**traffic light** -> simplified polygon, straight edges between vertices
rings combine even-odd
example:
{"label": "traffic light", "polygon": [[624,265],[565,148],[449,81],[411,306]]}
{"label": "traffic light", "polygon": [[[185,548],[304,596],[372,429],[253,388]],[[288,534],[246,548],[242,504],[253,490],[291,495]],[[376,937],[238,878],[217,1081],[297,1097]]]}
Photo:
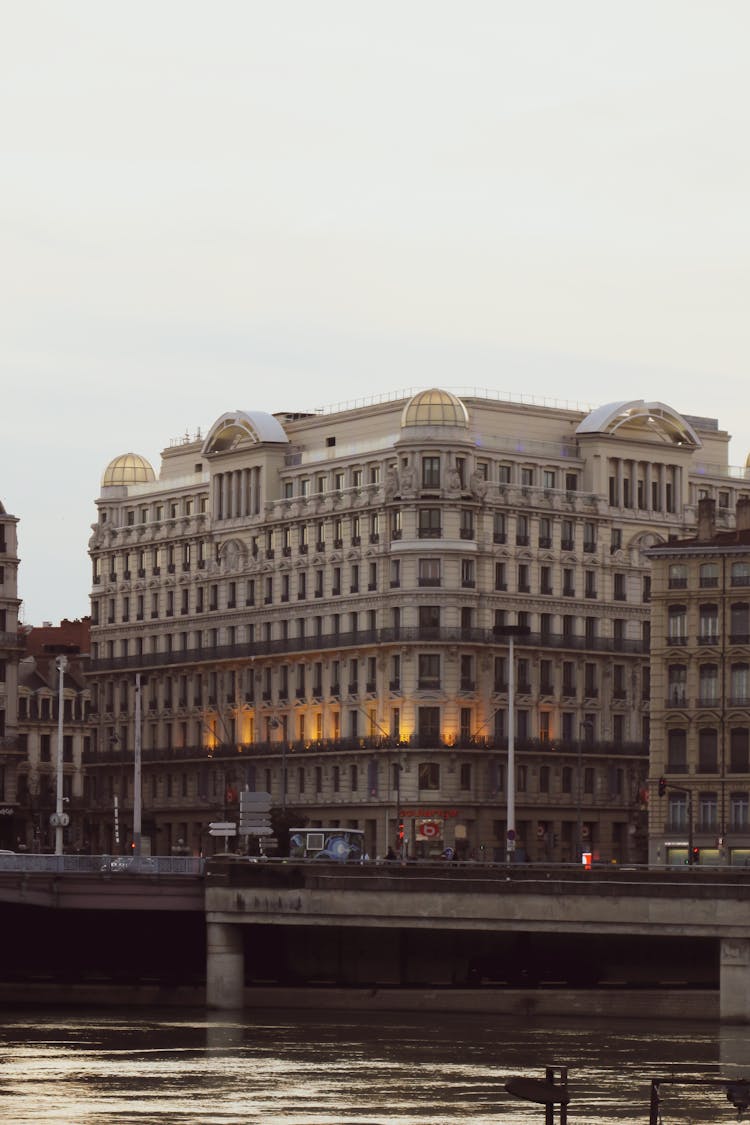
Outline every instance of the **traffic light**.
{"label": "traffic light", "polygon": [[667,779],[663,776],[659,778],[658,787],[658,793],[659,797],[664,797],[667,787]]}
{"label": "traffic light", "polygon": [[695,865],[699,864],[700,860],[700,848],[697,846],[693,846],[691,850],[691,854],[690,859],[691,864]]}
{"label": "traffic light", "polygon": [[404,824],[402,820],[398,826],[398,838],[399,844],[403,844],[404,838]]}

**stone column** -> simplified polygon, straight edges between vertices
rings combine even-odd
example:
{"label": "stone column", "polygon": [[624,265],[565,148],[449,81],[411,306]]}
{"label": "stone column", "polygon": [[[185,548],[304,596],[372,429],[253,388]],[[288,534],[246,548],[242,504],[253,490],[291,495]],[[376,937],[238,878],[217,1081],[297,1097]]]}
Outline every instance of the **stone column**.
{"label": "stone column", "polygon": [[207,1007],[221,1009],[235,1009],[244,1007],[244,938],[242,926],[239,924],[207,922],[206,1000]]}
{"label": "stone column", "polygon": [[722,938],[720,942],[720,1018],[722,1022],[750,1024],[750,939]]}

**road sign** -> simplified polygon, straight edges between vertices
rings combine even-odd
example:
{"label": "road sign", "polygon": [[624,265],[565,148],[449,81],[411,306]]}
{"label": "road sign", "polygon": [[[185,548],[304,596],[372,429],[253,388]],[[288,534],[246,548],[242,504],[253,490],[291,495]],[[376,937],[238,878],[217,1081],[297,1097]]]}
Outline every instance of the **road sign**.
{"label": "road sign", "polygon": [[244,835],[261,836],[265,837],[273,835],[273,829],[269,826],[262,827],[254,827],[240,830],[240,834]]}
{"label": "road sign", "polygon": [[233,836],[237,834],[236,822],[211,822],[209,825],[209,835],[214,836],[225,836],[223,837]]}
{"label": "road sign", "polygon": [[265,791],[255,792],[245,790],[240,792],[240,806],[241,810],[255,813],[270,812],[272,805],[271,795]]}

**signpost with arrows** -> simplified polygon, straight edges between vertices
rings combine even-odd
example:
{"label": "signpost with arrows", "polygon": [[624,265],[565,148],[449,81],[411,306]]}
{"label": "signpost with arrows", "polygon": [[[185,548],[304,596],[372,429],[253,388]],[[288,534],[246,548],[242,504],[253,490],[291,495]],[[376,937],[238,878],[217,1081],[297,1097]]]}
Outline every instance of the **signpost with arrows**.
{"label": "signpost with arrows", "polygon": [[270,837],[273,833],[270,820],[271,802],[271,795],[266,792],[252,792],[245,790],[240,793],[240,809],[239,832],[240,836]]}

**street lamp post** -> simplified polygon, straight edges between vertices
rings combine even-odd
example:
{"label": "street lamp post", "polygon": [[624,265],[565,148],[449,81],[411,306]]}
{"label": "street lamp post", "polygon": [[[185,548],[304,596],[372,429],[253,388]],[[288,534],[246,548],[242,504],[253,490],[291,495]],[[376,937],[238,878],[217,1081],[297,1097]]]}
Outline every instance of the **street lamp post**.
{"label": "street lamp post", "polygon": [[134,759],[134,786],[133,809],[133,849],[135,857],[140,857],[142,845],[142,727],[141,716],[142,712],[141,701],[141,674],[136,672],[135,683],[135,704]]}
{"label": "street lamp post", "polygon": [[63,837],[65,824],[67,819],[64,815],[63,798],[63,722],[64,700],[64,676],[68,663],[67,657],[62,654],[56,657],[55,663],[59,674],[58,691],[58,726],[56,772],[56,808],[54,820],[55,834],[55,855],[63,855]]}
{"label": "street lamp post", "polygon": [[529,626],[509,625],[507,626],[496,626],[493,631],[496,636],[507,637],[509,649],[508,686],[508,751],[506,788],[507,796],[506,835],[506,862],[512,862],[516,844],[515,815],[515,717],[514,713],[515,691],[514,638],[528,636],[530,632]]}
{"label": "street lamp post", "polygon": [[582,814],[583,775],[582,760],[583,731],[586,730],[593,733],[593,723],[589,720],[584,720],[579,723],[577,750],[577,843],[578,862],[581,862],[583,853]]}

